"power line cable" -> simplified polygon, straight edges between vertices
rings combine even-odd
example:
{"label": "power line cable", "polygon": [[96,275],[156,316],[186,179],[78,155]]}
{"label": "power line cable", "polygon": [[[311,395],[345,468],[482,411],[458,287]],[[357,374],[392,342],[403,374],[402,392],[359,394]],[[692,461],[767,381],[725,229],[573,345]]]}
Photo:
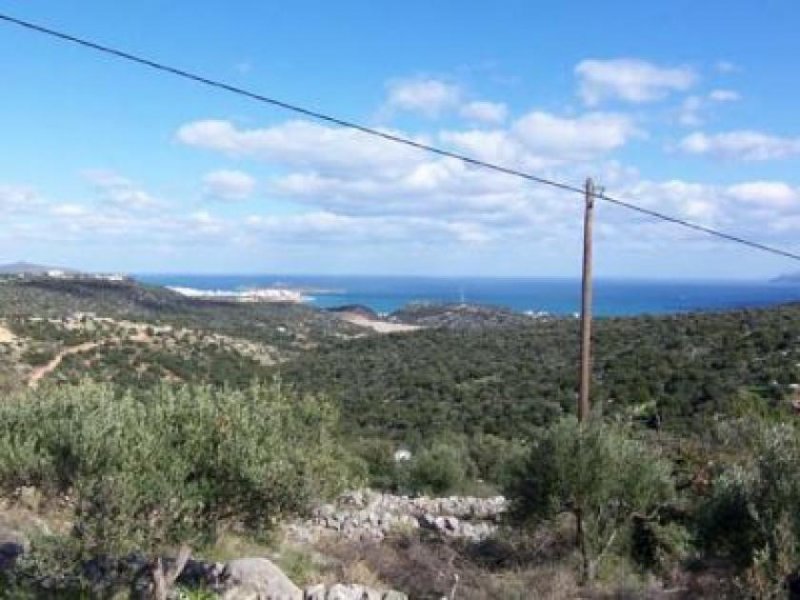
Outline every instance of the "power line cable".
{"label": "power line cable", "polygon": [[662,220],[707,234],[732,242],[795,260],[800,260],[800,255],[778,247],[771,246],[719,230],[653,210],[605,194],[601,191],[596,197],[611,204]]}
{"label": "power line cable", "polygon": [[[0,20],[55,38],[88,48],[105,54],[149,67],[160,71],[274,106],[321,121],[357,131],[433,154],[458,160],[468,164],[574,193],[585,194],[584,188],[489,162],[419,142],[291,103],[250,91],[246,89],[117,49],[8,15],[0,13]],[[595,198],[629,210],[755,249],[799,261],[800,254],[754,241],[676,217],[607,195],[603,192],[594,192]]]}

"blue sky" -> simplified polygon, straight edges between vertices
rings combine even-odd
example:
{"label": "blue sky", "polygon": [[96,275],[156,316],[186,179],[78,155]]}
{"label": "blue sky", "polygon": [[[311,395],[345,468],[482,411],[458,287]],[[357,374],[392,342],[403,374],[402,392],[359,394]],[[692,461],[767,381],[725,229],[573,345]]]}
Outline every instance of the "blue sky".
{"label": "blue sky", "polygon": [[[800,4],[790,1],[565,2],[561,3],[503,2],[208,2],[0,0],[0,11],[134,52],[276,97],[512,167],[578,184],[590,174],[611,193],[654,209],[800,252],[800,121],[797,117]],[[450,275],[577,275],[580,263],[580,198],[410,151],[61,43],[0,23],[2,159],[0,163],[0,206],[4,214],[0,261],[23,259],[96,270],[187,272],[376,273]],[[742,249],[601,205],[598,211],[596,272],[605,276],[758,278],[798,269],[787,260]]]}

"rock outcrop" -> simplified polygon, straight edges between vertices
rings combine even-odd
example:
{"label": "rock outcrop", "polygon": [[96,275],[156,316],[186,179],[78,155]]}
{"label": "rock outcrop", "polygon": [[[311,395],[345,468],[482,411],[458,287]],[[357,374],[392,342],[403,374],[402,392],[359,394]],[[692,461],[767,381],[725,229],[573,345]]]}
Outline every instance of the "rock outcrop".
{"label": "rock outcrop", "polygon": [[243,558],[232,560],[225,564],[220,577],[222,588],[222,600],[303,600],[303,592],[276,566],[266,558]]}
{"label": "rock outcrop", "polygon": [[394,590],[386,591],[379,590],[358,584],[343,584],[339,583],[328,587],[323,584],[308,587],[305,591],[304,596],[304,600],[407,600],[408,596],[405,594]]}
{"label": "rock outcrop", "polygon": [[394,590],[381,590],[359,584],[349,584],[339,583],[328,586],[324,584],[311,585],[302,591],[272,562],[264,558],[243,558],[230,561],[221,567],[219,578],[212,586],[223,600],[407,600],[407,595]]}
{"label": "rock outcrop", "polygon": [[378,493],[367,490],[344,494],[333,504],[326,504],[317,508],[310,519],[292,524],[289,528],[290,535],[300,541],[309,541],[325,535],[339,535],[353,539],[381,540],[391,531],[423,528],[444,536],[478,541],[487,537],[495,531],[497,521],[507,508],[507,501],[501,496],[485,498],[452,496],[443,498],[412,497]]}

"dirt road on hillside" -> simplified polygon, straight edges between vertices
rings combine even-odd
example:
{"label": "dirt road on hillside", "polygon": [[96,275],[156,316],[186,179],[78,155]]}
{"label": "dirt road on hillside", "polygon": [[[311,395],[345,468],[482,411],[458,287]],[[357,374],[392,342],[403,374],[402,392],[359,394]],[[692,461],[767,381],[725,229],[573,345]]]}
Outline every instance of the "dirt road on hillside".
{"label": "dirt road on hillside", "polygon": [[64,358],[71,355],[76,354],[90,350],[98,346],[100,342],[86,342],[79,345],[63,349],[52,359],[48,363],[33,370],[28,381],[29,388],[36,388],[40,380],[56,369]]}

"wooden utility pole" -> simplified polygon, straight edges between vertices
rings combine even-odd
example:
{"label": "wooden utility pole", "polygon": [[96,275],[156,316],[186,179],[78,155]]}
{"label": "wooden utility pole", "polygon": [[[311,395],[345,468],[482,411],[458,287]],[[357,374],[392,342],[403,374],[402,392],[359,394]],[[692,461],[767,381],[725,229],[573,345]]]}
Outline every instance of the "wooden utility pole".
{"label": "wooden utility pole", "polygon": [[592,266],[593,250],[592,238],[595,192],[595,187],[592,178],[587,178],[585,185],[584,243],[583,256],[582,282],[581,333],[580,360],[580,382],[577,412],[579,421],[583,422],[588,419],[590,412],[591,358],[592,293]]}

